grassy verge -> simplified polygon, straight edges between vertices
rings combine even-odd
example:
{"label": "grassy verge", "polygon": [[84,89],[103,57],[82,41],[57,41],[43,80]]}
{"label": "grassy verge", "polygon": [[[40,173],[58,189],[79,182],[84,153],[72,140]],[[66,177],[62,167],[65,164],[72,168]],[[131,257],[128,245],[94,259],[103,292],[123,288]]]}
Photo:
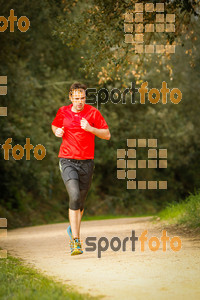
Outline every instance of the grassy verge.
{"label": "grassy verge", "polygon": [[167,220],[169,224],[175,224],[186,225],[187,227],[196,228],[200,228],[200,190],[193,195],[191,195],[183,201],[179,203],[173,203],[168,205],[164,210],[159,213],[159,216],[161,220]]}
{"label": "grassy verge", "polygon": [[152,213],[151,215],[149,214],[139,214],[137,215],[132,216],[126,215],[105,215],[89,216],[86,215],[86,216],[83,215],[82,221],[99,220],[113,219],[124,218],[128,218],[143,217],[152,216]]}
{"label": "grassy verge", "polygon": [[[95,216],[83,215],[82,221],[104,220],[111,219],[125,218],[129,218],[144,217],[152,216],[156,215],[157,216],[159,214],[144,214],[126,215],[110,215],[106,214],[108,215],[97,215]],[[69,220],[66,215],[66,219],[61,221],[60,220],[50,221],[52,222],[47,222],[46,224],[38,222],[37,224],[27,226],[25,227],[29,227],[43,225],[51,224],[66,223],[64,222],[68,223],[69,221]]]}
{"label": "grassy verge", "polygon": [[66,299],[81,300],[98,299],[85,294],[81,295],[74,291],[71,287],[67,287],[63,285],[59,282],[54,282],[54,280],[47,276],[41,274],[35,270],[29,267],[25,266],[22,260],[14,258],[8,255],[7,259],[0,258],[0,299],[5,300],[7,299],[12,300],[26,300],[24,299],[39,300],[62,300]]}

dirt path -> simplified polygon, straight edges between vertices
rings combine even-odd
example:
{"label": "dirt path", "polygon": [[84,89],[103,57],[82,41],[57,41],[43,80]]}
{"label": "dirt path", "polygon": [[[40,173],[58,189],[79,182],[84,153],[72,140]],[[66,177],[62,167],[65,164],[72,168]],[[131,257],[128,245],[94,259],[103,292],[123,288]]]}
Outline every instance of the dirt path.
{"label": "dirt path", "polygon": [[[191,299],[200,299],[200,238],[180,236],[182,243],[182,249],[178,252],[172,252],[168,241],[167,252],[162,252],[162,242],[159,249],[155,252],[148,249],[148,240],[145,244],[145,251],[141,253],[140,246],[140,241],[136,242],[136,250],[132,251],[131,241],[127,241],[127,250],[123,252],[121,249],[117,252],[112,251],[110,247],[106,252],[103,252],[101,258],[97,258],[97,251],[93,252],[84,251],[83,255],[71,257],[69,253],[69,240],[66,234],[67,223],[38,226],[24,228],[8,231],[8,237],[0,239],[0,245],[3,249],[7,249],[11,255],[22,258],[27,262],[33,265],[44,273],[55,276],[64,283],[73,286],[81,293],[89,293],[92,295],[101,295],[106,299],[154,299],[152,300],[161,299]],[[130,237],[133,229],[138,237],[144,230],[148,230],[147,238],[154,236],[161,237],[162,233],[160,226],[153,224],[148,217],[146,218],[134,218],[94,221],[86,221],[82,223],[82,240],[85,242],[86,237],[97,236],[97,242],[100,237],[104,236],[110,241],[112,237],[117,236],[122,240],[126,237]],[[172,238],[174,233],[167,231],[167,235]]]}

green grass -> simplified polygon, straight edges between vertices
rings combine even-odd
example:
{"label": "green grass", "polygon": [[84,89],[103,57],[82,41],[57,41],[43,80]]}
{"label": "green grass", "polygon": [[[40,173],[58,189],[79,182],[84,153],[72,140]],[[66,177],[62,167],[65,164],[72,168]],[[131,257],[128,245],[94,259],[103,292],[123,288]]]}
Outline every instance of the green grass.
{"label": "green grass", "polygon": [[2,258],[0,260],[0,299],[5,300],[9,299],[10,300],[49,300],[63,300],[67,299],[80,300],[98,299],[85,294],[81,295],[76,292],[70,287],[64,286],[60,282],[56,282],[51,278],[47,276],[42,275],[37,271],[27,266],[25,266],[22,260],[14,258],[8,255],[8,259]]}
{"label": "green grass", "polygon": [[[157,217],[157,214],[150,214],[146,213],[148,214],[143,214],[125,215],[99,215],[93,216],[85,215],[84,213],[82,220],[83,221],[104,220],[111,219],[124,218],[128,218],[145,217],[152,216],[156,215]],[[66,220],[56,220],[52,222],[47,222],[46,224],[38,222],[37,224],[26,226],[27,227],[37,226],[41,225],[54,224],[69,222],[69,220],[67,216],[66,215]]]}
{"label": "green grass", "polygon": [[151,214],[138,214],[136,215],[131,215],[133,216],[127,215],[105,215],[89,216],[86,215],[86,216],[83,215],[82,221],[86,221],[101,220],[111,219],[124,218],[128,218],[143,217],[152,216],[153,214],[149,215]]}
{"label": "green grass", "polygon": [[159,213],[159,216],[161,220],[167,220],[169,224],[175,224],[186,225],[187,227],[196,228],[200,227],[200,190],[193,195],[192,194],[187,198],[183,201],[179,203],[173,203],[168,205],[164,210]]}

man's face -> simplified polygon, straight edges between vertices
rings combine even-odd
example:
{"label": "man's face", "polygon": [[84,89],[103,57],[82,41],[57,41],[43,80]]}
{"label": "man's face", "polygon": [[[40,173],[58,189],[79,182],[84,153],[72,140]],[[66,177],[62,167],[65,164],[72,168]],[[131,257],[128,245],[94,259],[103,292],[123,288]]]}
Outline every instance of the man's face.
{"label": "man's face", "polygon": [[72,102],[73,106],[73,108],[77,111],[82,111],[84,108],[86,98],[85,91],[86,90],[80,89],[74,89],[76,90],[72,90],[72,94],[69,97]]}

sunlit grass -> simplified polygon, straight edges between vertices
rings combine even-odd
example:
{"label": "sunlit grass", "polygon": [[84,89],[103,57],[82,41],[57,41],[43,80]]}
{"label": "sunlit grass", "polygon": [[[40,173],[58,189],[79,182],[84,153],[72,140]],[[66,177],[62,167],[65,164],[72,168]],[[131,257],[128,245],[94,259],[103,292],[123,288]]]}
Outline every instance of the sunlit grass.
{"label": "sunlit grass", "polygon": [[124,218],[128,218],[143,217],[152,216],[152,213],[151,215],[149,214],[138,214],[130,216],[128,215],[105,215],[89,216],[83,216],[82,221],[102,220],[113,219]]}
{"label": "sunlit grass", "polygon": [[163,220],[167,220],[170,224],[184,224],[188,226],[188,227],[192,227],[195,228],[200,227],[200,192],[195,193],[197,194],[191,195],[183,201],[179,203],[173,203],[168,205],[164,210],[159,213],[159,217]]}
{"label": "sunlit grass", "polygon": [[91,297],[88,295],[80,295],[69,286],[65,286],[58,282],[54,282],[52,278],[44,276],[35,270],[29,267],[25,266],[23,262],[19,259],[14,258],[8,255],[8,258],[0,258],[0,299],[19,300],[31,299],[32,300],[60,300],[67,299],[76,300],[80,300],[99,299],[97,298]]}

